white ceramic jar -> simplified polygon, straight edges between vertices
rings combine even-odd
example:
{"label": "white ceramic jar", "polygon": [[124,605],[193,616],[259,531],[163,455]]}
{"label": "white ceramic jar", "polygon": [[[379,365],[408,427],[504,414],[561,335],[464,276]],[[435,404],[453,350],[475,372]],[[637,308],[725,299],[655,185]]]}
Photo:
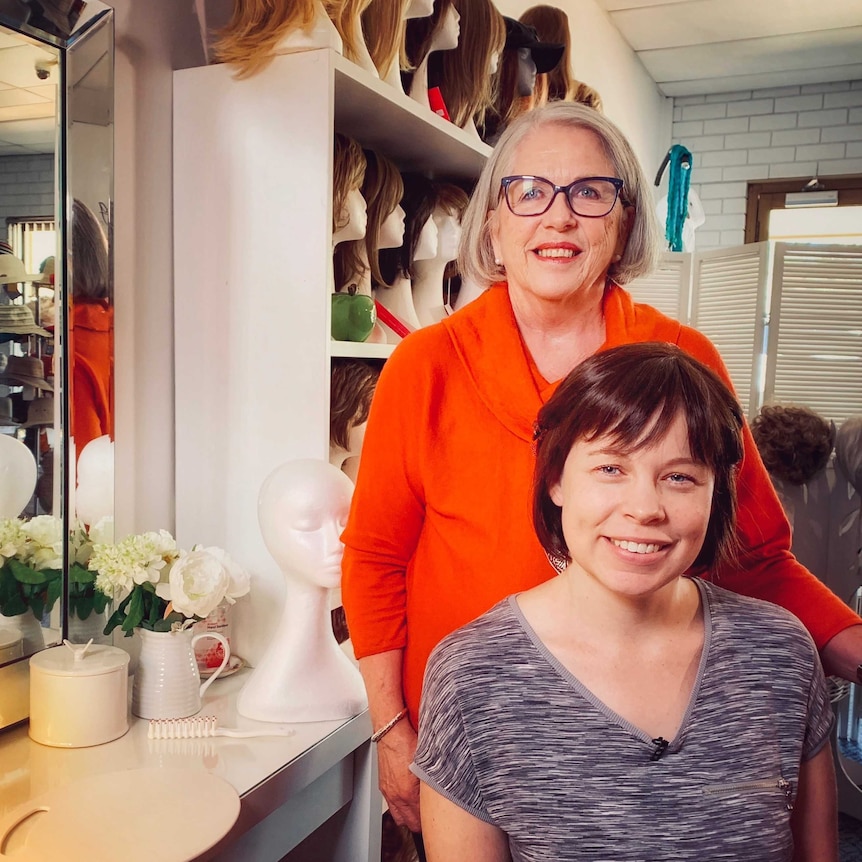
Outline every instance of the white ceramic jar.
{"label": "white ceramic jar", "polygon": [[0,664],[23,657],[23,640],[20,632],[10,627],[0,626]]}
{"label": "white ceramic jar", "polygon": [[29,735],[34,741],[48,746],[74,748],[98,745],[119,738],[128,730],[128,674],[129,654],[119,648],[106,645],[74,645],[65,640],[64,645],[38,652],[30,658],[30,716]]}

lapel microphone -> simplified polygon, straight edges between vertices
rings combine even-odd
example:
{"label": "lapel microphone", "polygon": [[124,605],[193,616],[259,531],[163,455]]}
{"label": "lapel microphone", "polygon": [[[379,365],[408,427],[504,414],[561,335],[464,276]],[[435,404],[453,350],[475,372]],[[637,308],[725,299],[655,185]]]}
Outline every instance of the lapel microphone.
{"label": "lapel microphone", "polygon": [[663,756],[669,745],[669,741],[660,736],[652,740],[652,743],[655,747],[650,756],[650,761],[658,761]]}

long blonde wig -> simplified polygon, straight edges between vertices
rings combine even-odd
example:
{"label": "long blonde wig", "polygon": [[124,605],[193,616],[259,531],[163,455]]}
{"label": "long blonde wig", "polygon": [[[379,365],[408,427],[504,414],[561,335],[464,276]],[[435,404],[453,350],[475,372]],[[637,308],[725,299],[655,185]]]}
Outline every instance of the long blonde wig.
{"label": "long blonde wig", "polygon": [[390,69],[393,63],[398,59],[403,46],[406,29],[405,11],[411,0],[372,0],[361,16],[362,30],[369,53],[380,75],[384,76]]}

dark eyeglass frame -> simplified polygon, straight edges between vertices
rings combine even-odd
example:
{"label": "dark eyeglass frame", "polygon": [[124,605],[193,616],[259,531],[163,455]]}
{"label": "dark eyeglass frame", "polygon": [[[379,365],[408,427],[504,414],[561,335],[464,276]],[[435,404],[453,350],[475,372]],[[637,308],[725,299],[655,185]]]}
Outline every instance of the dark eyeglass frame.
{"label": "dark eyeglass frame", "polygon": [[[532,175],[514,175],[501,178],[501,193],[511,213],[518,217],[533,217],[545,214],[552,206],[558,194],[564,193],[565,199],[570,209],[575,215],[588,218],[603,218],[610,214],[619,199],[625,208],[632,205],[620,196],[625,183],[622,179],[615,177],[596,176],[592,177],[583,177],[563,186],[558,185],[543,177]],[[575,186],[595,180],[605,181],[611,183],[615,190],[614,199],[607,211],[601,214],[592,214],[580,213],[575,209],[570,196],[571,189]],[[553,193],[544,209],[539,212],[531,213],[518,213],[514,211],[508,195],[509,186],[516,180],[532,180],[544,182],[553,188]]]}

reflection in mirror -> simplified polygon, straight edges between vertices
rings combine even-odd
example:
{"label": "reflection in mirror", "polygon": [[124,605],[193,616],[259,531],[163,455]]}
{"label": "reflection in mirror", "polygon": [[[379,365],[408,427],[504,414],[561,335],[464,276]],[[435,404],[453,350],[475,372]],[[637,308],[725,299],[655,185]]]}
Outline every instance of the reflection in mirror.
{"label": "reflection in mirror", "polygon": [[[11,445],[0,448],[0,485],[6,468],[18,470],[15,491],[4,492],[0,517],[0,729],[27,716],[26,661],[35,650],[58,643],[62,635],[76,641],[99,635],[105,624],[87,567],[90,521],[99,516],[99,540],[108,538],[113,510],[113,284],[112,280],[113,142],[113,21],[111,8],[95,0],[64,4],[77,12],[46,13],[47,5],[0,2],[0,56],[0,436]],[[99,467],[84,471],[91,486],[82,488],[86,521],[75,508],[76,468],[89,445],[94,453],[84,460]]]}
{"label": "reflection in mirror", "polygon": [[10,660],[59,641],[61,630],[60,602],[64,528],[58,517],[61,495],[59,476],[55,471],[60,401],[55,401],[55,335],[57,331],[55,262],[58,254],[56,177],[55,162],[58,131],[59,49],[0,27],[0,221],[0,444],[0,613],[0,658]]}

